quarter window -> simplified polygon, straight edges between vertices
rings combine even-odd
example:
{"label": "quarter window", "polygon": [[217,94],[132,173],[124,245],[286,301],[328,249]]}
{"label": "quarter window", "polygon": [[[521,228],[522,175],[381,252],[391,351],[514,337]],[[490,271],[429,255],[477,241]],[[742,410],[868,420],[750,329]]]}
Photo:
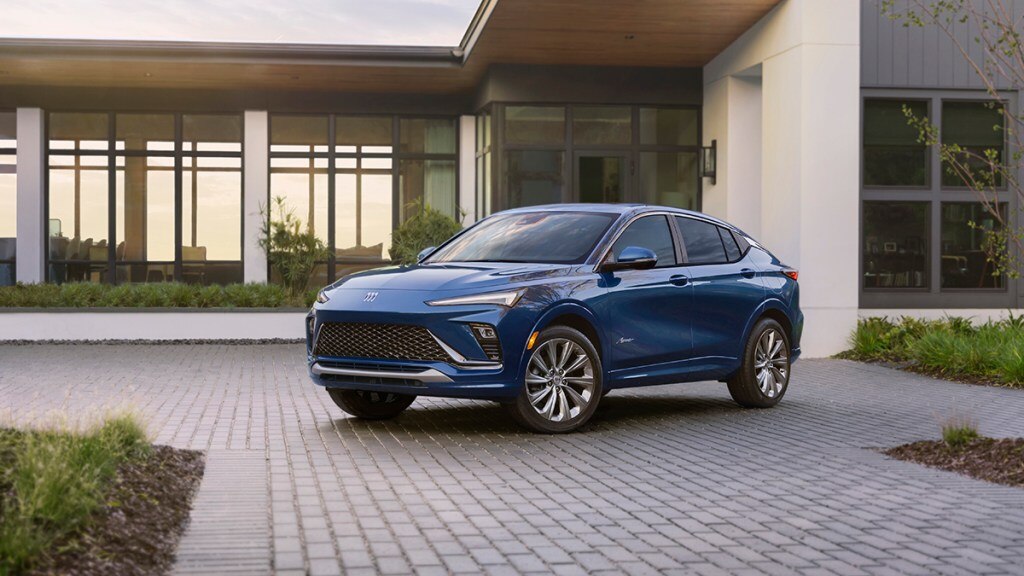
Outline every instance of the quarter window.
{"label": "quarter window", "polygon": [[676,216],[676,222],[682,237],[686,262],[692,264],[715,264],[726,263],[729,259],[719,231],[719,226],[690,218]]}
{"label": "quarter window", "polygon": [[611,250],[617,260],[626,247],[638,247],[650,249],[657,255],[657,261],[656,268],[675,266],[676,261],[672,236],[667,219],[663,216],[644,217],[629,225],[616,241]]}

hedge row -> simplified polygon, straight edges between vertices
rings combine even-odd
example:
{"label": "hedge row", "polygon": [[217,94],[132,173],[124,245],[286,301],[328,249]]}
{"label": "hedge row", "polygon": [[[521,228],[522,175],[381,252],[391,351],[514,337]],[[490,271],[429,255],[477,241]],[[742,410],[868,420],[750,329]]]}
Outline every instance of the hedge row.
{"label": "hedge row", "polygon": [[115,286],[90,283],[68,283],[60,285],[48,284],[21,284],[0,288],[0,307],[65,308],[127,308],[142,307],[165,308],[255,308],[310,307],[315,299],[318,290],[311,290],[306,295],[295,296],[288,294],[284,288],[271,284],[234,284],[223,286],[206,286],[178,283],[128,284]]}

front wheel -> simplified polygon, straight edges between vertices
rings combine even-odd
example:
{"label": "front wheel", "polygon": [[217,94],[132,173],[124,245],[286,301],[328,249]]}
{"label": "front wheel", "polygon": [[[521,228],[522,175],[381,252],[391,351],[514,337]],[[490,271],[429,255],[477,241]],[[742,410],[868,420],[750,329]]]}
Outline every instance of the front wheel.
{"label": "front wheel", "polygon": [[757,323],[751,333],[744,349],[743,361],[740,370],[728,383],[730,394],[737,403],[747,408],[767,408],[776,405],[782,398],[787,390],[790,377],[790,344],[785,331],[778,322],[769,318],[764,318]]}
{"label": "front wheel", "polygon": [[576,430],[591,418],[603,393],[603,373],[599,355],[591,342],[580,332],[569,327],[557,326],[542,330],[530,355],[521,391],[515,401],[506,406],[516,422],[536,432],[545,433],[564,433]]}
{"label": "front wheel", "polygon": [[406,409],[416,399],[416,395],[411,395],[327,388],[328,393],[337,406],[347,413],[360,419],[373,420],[381,420],[393,418]]}

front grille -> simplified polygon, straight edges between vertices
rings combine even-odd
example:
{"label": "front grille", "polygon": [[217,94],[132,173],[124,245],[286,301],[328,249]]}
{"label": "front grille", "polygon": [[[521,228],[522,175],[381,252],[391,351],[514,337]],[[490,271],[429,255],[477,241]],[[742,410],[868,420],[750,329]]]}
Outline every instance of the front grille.
{"label": "front grille", "polygon": [[451,359],[432,336],[427,329],[420,326],[388,324],[352,323],[325,323],[320,329],[316,345],[315,356],[335,357],[447,362]]}

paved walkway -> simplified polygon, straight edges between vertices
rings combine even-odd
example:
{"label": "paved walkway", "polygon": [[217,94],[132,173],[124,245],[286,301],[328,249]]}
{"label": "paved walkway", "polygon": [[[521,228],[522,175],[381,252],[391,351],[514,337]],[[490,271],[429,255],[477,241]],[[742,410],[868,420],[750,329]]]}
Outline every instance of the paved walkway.
{"label": "paved walkway", "polygon": [[46,346],[0,346],[0,413],[24,426],[51,418],[54,410],[76,419],[127,406],[148,417],[157,442],[208,451],[208,467],[175,568],[180,573],[362,574],[533,573],[1024,574],[1024,492],[888,459],[871,449],[938,435],[938,420],[954,412],[976,417],[984,434],[1024,437],[1024,392],[960,385],[844,361],[804,361],[797,365],[788,398],[773,411],[744,411],[733,405],[723,384],[703,383],[617,392],[606,398],[586,432],[558,438],[519,432],[496,405],[482,402],[423,399],[394,422],[369,423],[348,419],[306,378],[302,346]]}

